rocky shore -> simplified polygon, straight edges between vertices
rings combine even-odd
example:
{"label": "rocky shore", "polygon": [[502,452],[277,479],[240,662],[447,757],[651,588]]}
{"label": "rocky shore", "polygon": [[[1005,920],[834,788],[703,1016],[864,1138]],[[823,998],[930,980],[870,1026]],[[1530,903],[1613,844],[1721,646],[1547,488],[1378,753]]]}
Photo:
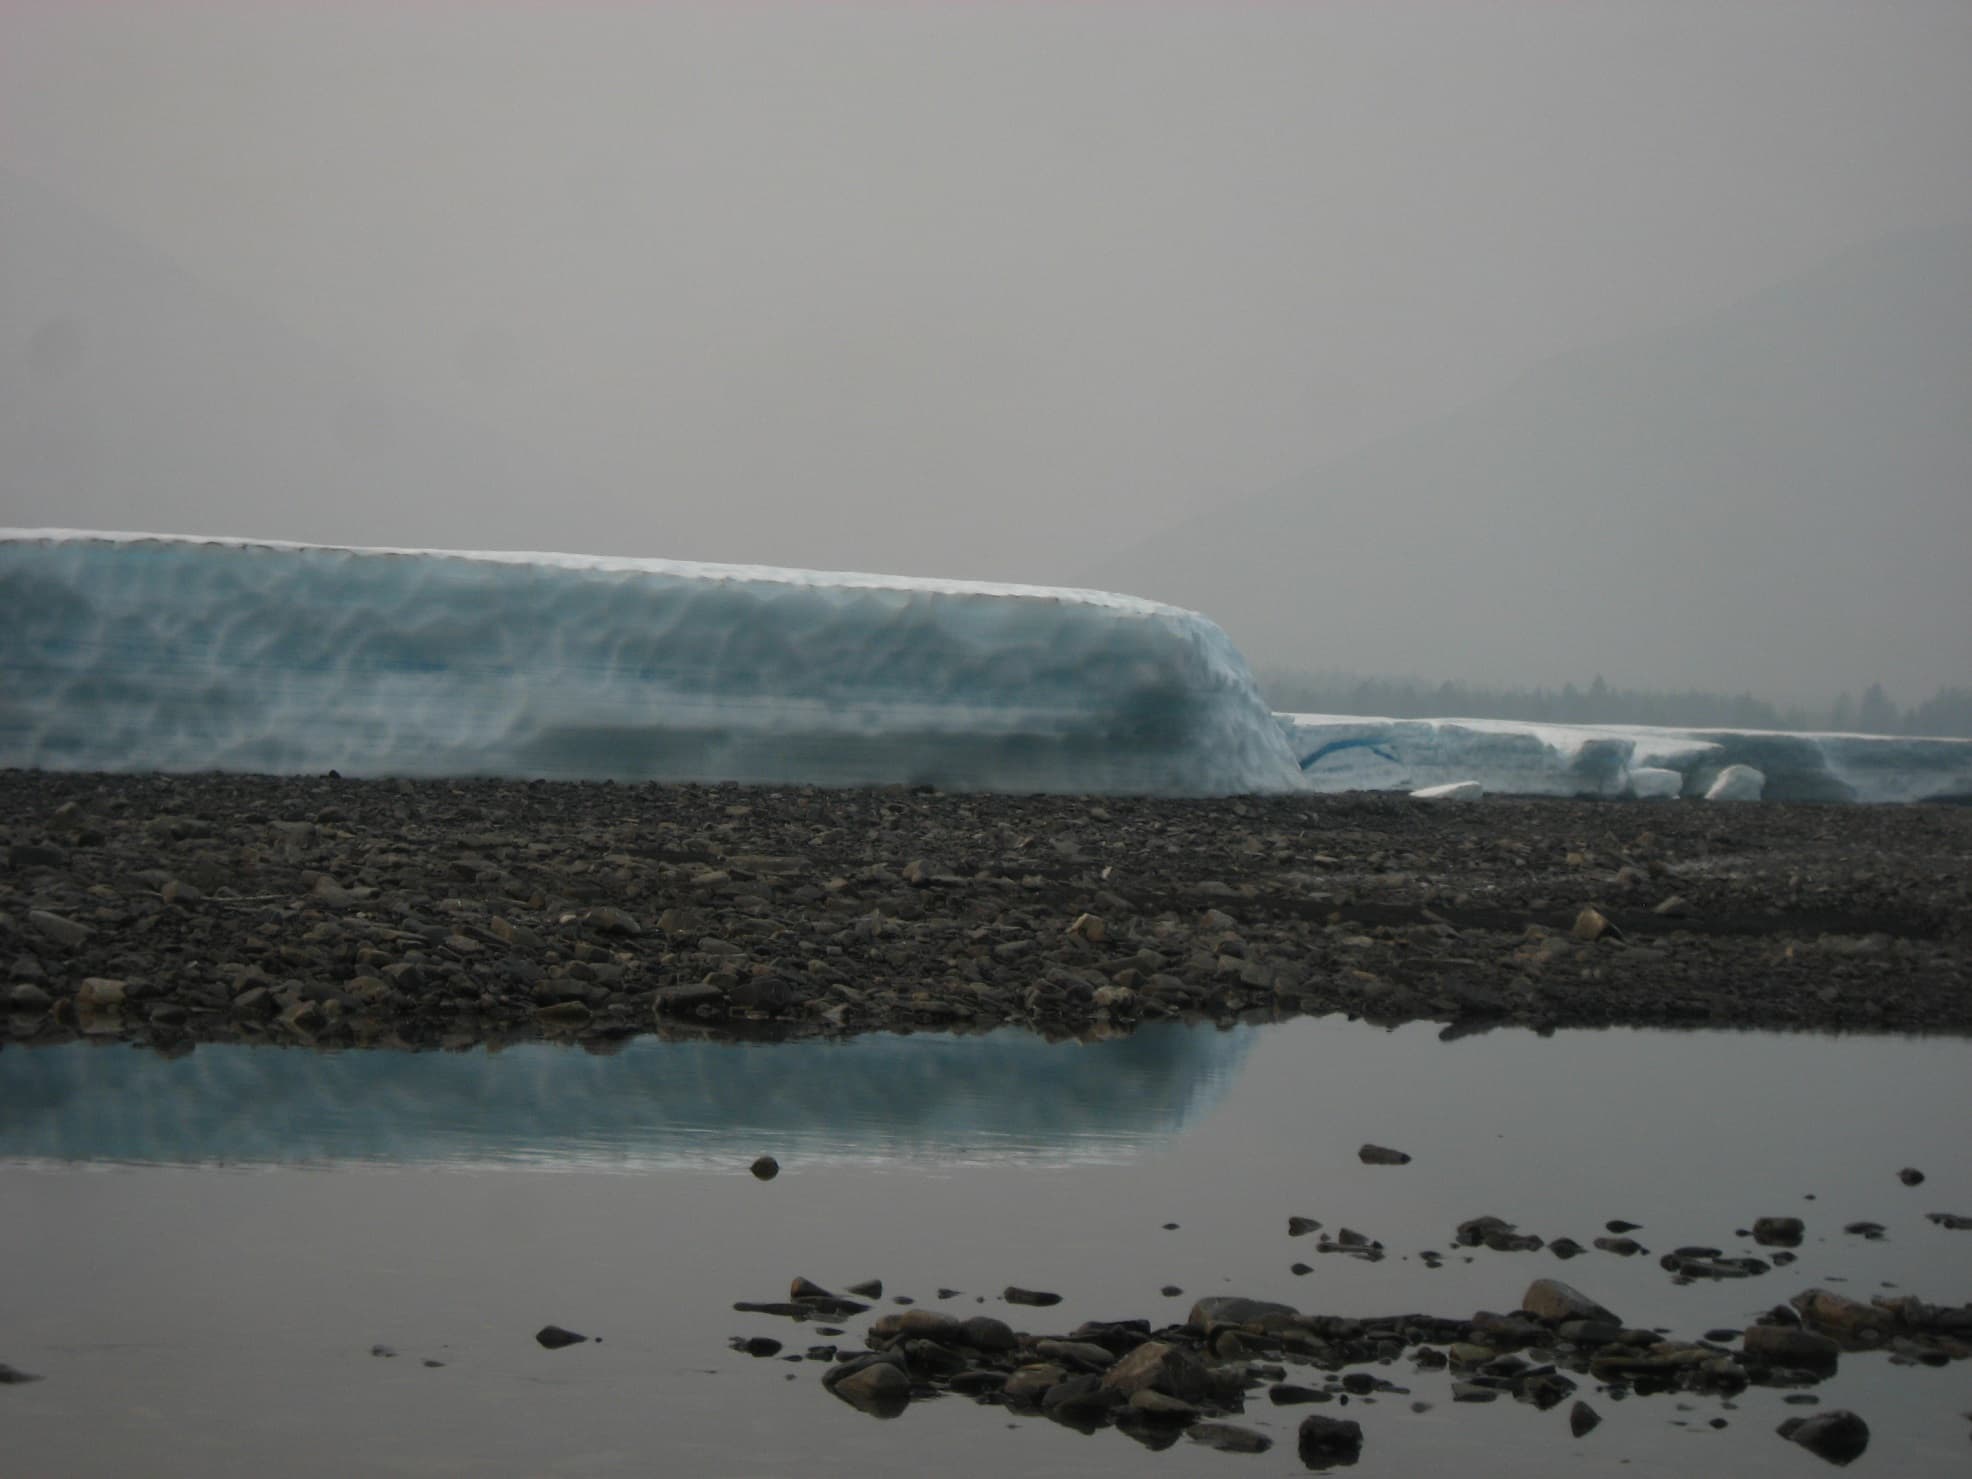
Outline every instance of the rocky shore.
{"label": "rocky shore", "polygon": [[[1394,1403],[1422,1413],[1433,1404],[1415,1393],[1447,1391],[1453,1403],[1486,1403],[1505,1398],[1544,1412],[1570,1401],[1569,1432],[1582,1439],[1603,1420],[1593,1403],[1665,1394],[1713,1398],[1719,1410],[1707,1425],[1723,1429],[1749,1386],[1783,1389],[1802,1412],[1779,1425],[1778,1433],[1837,1466],[1857,1458],[1870,1442],[1868,1423],[1847,1409],[1822,1409],[1812,1390],[1849,1358],[1871,1352],[1901,1364],[1942,1366],[1972,1355],[1972,1306],[1938,1307],[1907,1295],[1862,1302],[1821,1287],[1803,1291],[1742,1329],[1713,1329],[1694,1339],[1632,1324],[1567,1283],[1541,1276],[1529,1284],[1516,1310],[1450,1318],[1413,1313],[1373,1318],[1310,1314],[1280,1303],[1235,1296],[1199,1298],[1182,1323],[1154,1329],[1150,1319],[1087,1322],[1057,1336],[1028,1333],[991,1314],[961,1315],[920,1307],[909,1297],[866,1323],[860,1345],[831,1340],[791,1352],[772,1336],[734,1336],[732,1347],[754,1357],[823,1363],[823,1387],[848,1404],[879,1417],[897,1417],[913,1402],[951,1395],[1090,1432],[1110,1427],[1155,1450],[1185,1439],[1231,1453],[1265,1453],[1274,1438],[1234,1419],[1263,1396],[1272,1407],[1319,1407],[1299,1421],[1296,1444],[1305,1467],[1319,1470],[1356,1464],[1375,1419],[1336,1416],[1336,1409]],[[785,1302],[738,1302],[735,1310],[812,1322],[821,1336],[846,1337],[841,1321],[868,1314],[883,1285],[856,1286],[850,1299],[796,1277]],[[1008,1305],[1055,1302],[1058,1296],[1008,1289]]]}
{"label": "rocky shore", "polygon": [[1360,795],[1178,800],[944,794],[920,790],[0,772],[0,1040],[128,1039],[173,1052],[200,1041],[427,1048],[550,1036],[598,1045],[643,1031],[778,1036],[1023,1026],[1051,1034],[1114,1034],[1154,1020],[1344,1013],[1384,1023],[1437,1020],[1457,1031],[1614,1025],[1972,1032],[1972,808],[1483,799],[1475,804]]}

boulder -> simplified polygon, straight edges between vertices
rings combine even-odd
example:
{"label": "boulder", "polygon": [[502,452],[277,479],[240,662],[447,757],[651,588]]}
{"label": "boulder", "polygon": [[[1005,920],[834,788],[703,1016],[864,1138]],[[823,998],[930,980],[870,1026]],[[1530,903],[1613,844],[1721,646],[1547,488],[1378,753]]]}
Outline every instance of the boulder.
{"label": "boulder", "polygon": [[1529,1314],[1550,1324],[1558,1325],[1566,1321],[1587,1321],[1620,1326],[1623,1322],[1618,1316],[1568,1284],[1555,1279],[1539,1278],[1530,1284],[1521,1301],[1521,1308]]}
{"label": "boulder", "polygon": [[1131,1396],[1146,1390],[1153,1390],[1188,1403],[1199,1401],[1206,1393],[1206,1373],[1202,1362],[1190,1352],[1162,1341],[1152,1340],[1143,1343],[1117,1361],[1102,1378],[1104,1386]]}
{"label": "boulder", "polygon": [[1741,1338],[1745,1354],[1778,1365],[1817,1368],[1833,1366],[1839,1357],[1840,1345],[1827,1335],[1792,1326],[1756,1324],[1746,1329]]}
{"label": "boulder", "polygon": [[1777,1428],[1780,1435],[1805,1448],[1825,1461],[1838,1466],[1845,1466],[1861,1455],[1868,1446],[1870,1433],[1866,1423],[1857,1414],[1845,1409],[1834,1409],[1806,1418],[1789,1419]]}
{"label": "boulder", "polygon": [[1787,1247],[1798,1247],[1804,1235],[1804,1224],[1801,1218],[1789,1217],[1760,1217],[1753,1222],[1752,1233],[1754,1240],[1764,1246]]}
{"label": "boulder", "polygon": [[1354,1465],[1359,1459],[1363,1444],[1363,1431],[1357,1422],[1314,1414],[1303,1419],[1296,1434],[1299,1458],[1307,1468],[1317,1470]]}

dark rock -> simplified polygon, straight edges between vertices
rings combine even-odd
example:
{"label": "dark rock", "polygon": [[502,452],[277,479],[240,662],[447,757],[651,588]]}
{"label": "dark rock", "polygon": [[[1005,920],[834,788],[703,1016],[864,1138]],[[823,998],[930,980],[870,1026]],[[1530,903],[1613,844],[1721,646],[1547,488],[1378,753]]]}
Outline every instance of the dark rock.
{"label": "dark rock", "polygon": [[1800,1245],[1804,1234],[1804,1224],[1802,1219],[1791,1217],[1760,1217],[1753,1222],[1752,1235],[1755,1241],[1763,1246],[1794,1248]]}
{"label": "dark rock", "polygon": [[1040,1403],[1043,1411],[1049,1413],[1099,1412],[1121,1405],[1127,1400],[1123,1394],[1103,1386],[1100,1377],[1094,1373],[1084,1373],[1065,1377],[1048,1388]]}
{"label": "dark rock", "polygon": [[1745,1354],[1776,1364],[1816,1368],[1834,1367],[1840,1354],[1840,1345],[1830,1337],[1797,1327],[1757,1324],[1747,1328],[1741,1338]]}
{"label": "dark rock", "polygon": [[27,924],[45,938],[64,949],[75,949],[87,941],[91,933],[88,927],[65,917],[46,910],[29,910],[26,916]]}
{"label": "dark rock", "polygon": [[13,1385],[35,1382],[45,1379],[40,1375],[24,1371],[0,1361],[0,1385]]}
{"label": "dark rock", "polygon": [[1007,1373],[985,1369],[969,1369],[958,1372],[948,1382],[949,1390],[962,1395],[977,1396],[1003,1393],[1008,1378]]}
{"label": "dark rock", "polygon": [[1870,1435],[1867,1425],[1857,1414],[1845,1409],[1832,1409],[1810,1417],[1789,1419],[1778,1427],[1778,1433],[1834,1465],[1845,1466],[1861,1456],[1868,1446]]}
{"label": "dark rock", "polygon": [[[1189,1403],[1196,1403],[1205,1397],[1208,1387],[1205,1367],[1196,1355],[1180,1347],[1159,1340],[1149,1340],[1139,1345],[1116,1361],[1101,1378],[1105,1386],[1129,1396],[1147,1388]],[[1043,1344],[1042,1354],[1052,1354]]]}
{"label": "dark rock", "polygon": [[831,1380],[825,1379],[825,1388],[844,1401],[864,1411],[880,1417],[893,1417],[902,1412],[909,1402],[911,1394],[911,1380],[900,1367],[888,1361],[879,1359],[863,1364],[850,1363],[850,1369]]}
{"label": "dark rock", "polygon": [[1224,1422],[1205,1421],[1192,1424],[1186,1431],[1186,1437],[1193,1441],[1223,1452],[1253,1454],[1266,1452],[1273,1446],[1273,1439],[1255,1430]]}
{"label": "dark rock", "polygon": [[1571,1238],[1565,1236],[1549,1241],[1548,1250],[1552,1255],[1565,1261],[1580,1255],[1588,1250]]}
{"label": "dark rock", "polygon": [[1926,1215],[1928,1220],[1937,1225],[1950,1230],[1972,1230],[1972,1216],[1943,1212],[1931,1212]]}
{"label": "dark rock", "polygon": [[1209,1335],[1217,1327],[1223,1325],[1239,1326],[1297,1320],[1300,1313],[1288,1305],[1237,1296],[1208,1296],[1195,1301],[1186,1322],[1188,1328]]}
{"label": "dark rock", "polygon": [[1872,1241],[1883,1240],[1887,1230],[1882,1224],[1871,1221],[1857,1221],[1846,1225],[1843,1230],[1846,1233],[1860,1236]]}
{"label": "dark rock", "polygon": [[744,1353],[752,1357],[764,1359],[778,1355],[783,1347],[779,1340],[764,1336],[744,1337],[735,1336],[730,1343],[733,1349]]}
{"label": "dark rock", "polygon": [[1017,1286],[1008,1285],[1005,1289],[1002,1296],[1005,1302],[1016,1305],[1036,1307],[1046,1307],[1059,1304],[1063,1297],[1057,1293],[1027,1289]]}
{"label": "dark rock", "polygon": [[965,1343],[979,1350],[996,1353],[1010,1351],[1017,1347],[1017,1338],[1008,1323],[994,1317],[979,1315],[961,1321],[959,1336]]}
{"label": "dark rock", "polygon": [[1303,1236],[1319,1230],[1323,1225],[1319,1220],[1303,1216],[1290,1216],[1288,1223],[1288,1230],[1291,1237]]}
{"label": "dark rock", "polygon": [[758,1157],[751,1163],[750,1170],[754,1177],[762,1181],[770,1181],[779,1174],[780,1168],[778,1161],[770,1155],[763,1155]]}
{"label": "dark rock", "polygon": [[370,1349],[370,1353],[373,1357],[386,1358],[394,1358],[399,1353],[392,1347],[385,1344],[374,1344]]}
{"label": "dark rock", "polygon": [[1305,1386],[1286,1383],[1277,1383],[1269,1388],[1268,1394],[1270,1402],[1275,1406],[1325,1403],[1333,1400],[1329,1393]]}
{"label": "dark rock", "polygon": [[874,1300],[883,1297],[884,1285],[882,1279],[872,1279],[848,1286],[846,1292],[864,1299]]}
{"label": "dark rock", "polygon": [[1899,1179],[1905,1186],[1916,1186],[1921,1184],[1926,1180],[1924,1172],[1914,1167],[1905,1167],[1898,1172]]}
{"label": "dark rock", "polygon": [[659,988],[653,995],[653,1009],[658,1016],[694,1014],[700,1007],[724,1007],[726,994],[722,987],[701,982],[674,984]]}
{"label": "dark rock", "polygon": [[1558,1325],[1566,1321],[1590,1321],[1621,1325],[1621,1318],[1571,1286],[1558,1280],[1542,1278],[1532,1282],[1522,1297],[1521,1308],[1529,1314],[1549,1323]]}
{"label": "dark rock", "polygon": [[547,1349],[552,1350],[560,1349],[574,1344],[586,1342],[590,1338],[555,1325],[549,1324],[538,1331],[534,1337],[538,1344]]}
{"label": "dark rock", "polygon": [[1585,1436],[1600,1424],[1601,1420],[1600,1414],[1585,1401],[1577,1400],[1571,1409],[1569,1419],[1571,1433],[1577,1440]]}
{"label": "dark rock", "polygon": [[1303,1418],[1297,1433],[1297,1448],[1300,1459],[1307,1468],[1314,1470],[1351,1466],[1359,1461],[1363,1445],[1363,1431],[1357,1422],[1315,1414]]}
{"label": "dark rock", "polygon": [[9,987],[7,995],[8,1008],[15,1011],[43,1011],[53,1002],[50,993],[37,984],[29,981],[19,981]]}
{"label": "dark rock", "polygon": [[1365,1142],[1358,1151],[1359,1160],[1366,1165],[1397,1166],[1409,1164],[1412,1158],[1409,1154],[1402,1151]]}
{"label": "dark rock", "polygon": [[1593,1240],[1595,1248],[1626,1257],[1636,1255],[1645,1251],[1635,1240],[1627,1237],[1598,1237]]}
{"label": "dark rock", "polygon": [[1624,1234],[1641,1229],[1642,1225],[1622,1219],[1611,1219],[1605,1223],[1605,1230],[1613,1234]]}
{"label": "dark rock", "polygon": [[1497,1388],[1470,1381],[1454,1381],[1451,1388],[1453,1401],[1465,1403],[1482,1403],[1495,1401],[1500,1394]]}

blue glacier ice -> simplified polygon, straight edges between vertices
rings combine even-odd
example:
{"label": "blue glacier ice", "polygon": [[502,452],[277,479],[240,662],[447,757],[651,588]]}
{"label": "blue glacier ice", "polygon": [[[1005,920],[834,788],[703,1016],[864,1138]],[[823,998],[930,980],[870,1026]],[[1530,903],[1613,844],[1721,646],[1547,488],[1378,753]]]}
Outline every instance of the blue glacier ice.
{"label": "blue glacier ice", "polygon": [[603,557],[353,549],[69,531],[0,531],[0,766],[74,770],[528,776],[855,784],[905,782],[1008,791],[1209,795],[1297,789],[1301,773],[1241,656],[1218,627],[1197,614],[1130,597],[1084,591]]}
{"label": "blue glacier ice", "polygon": [[1763,800],[1897,802],[1972,797],[1972,740],[1824,733],[1549,724],[1477,719],[1399,719],[1335,715],[1279,714],[1309,788],[1320,791],[1414,791],[1471,781],[1497,794],[1575,796],[1704,797],[1728,769],[1747,766],[1763,777]]}

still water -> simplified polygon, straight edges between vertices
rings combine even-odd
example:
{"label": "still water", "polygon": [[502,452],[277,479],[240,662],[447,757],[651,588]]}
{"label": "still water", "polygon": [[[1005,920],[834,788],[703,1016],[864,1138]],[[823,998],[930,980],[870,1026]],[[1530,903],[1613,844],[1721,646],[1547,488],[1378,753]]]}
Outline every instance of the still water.
{"label": "still water", "polygon": [[[1972,1235],[1927,1223],[1929,1210],[1972,1212],[1972,1045],[1962,1040],[1655,1033],[1492,1034],[1443,1043],[1428,1026],[1387,1031],[1333,1019],[1231,1029],[1158,1027],[1115,1042],[1047,1044],[1022,1035],[869,1037],[845,1044],[742,1045],[641,1039],[606,1057],[554,1046],[430,1056],[207,1047],[176,1061],[122,1047],[0,1051],[0,1359],[47,1379],[0,1389],[0,1471],[10,1475],[916,1474],[1294,1474],[1297,1410],[1253,1402],[1244,1420],[1281,1440],[1257,1458],[1180,1446],[1164,1453],[947,1397],[881,1423],[826,1396],[815,1367],[731,1352],[728,1337],[767,1333],[800,1350],[810,1330],[730,1309],[734,1299],[776,1300],[796,1273],[836,1286],[874,1277],[932,1307],[1000,1312],[1022,1328],[1063,1332],[1085,1318],[1180,1319],[1194,1296],[1235,1291],[1336,1315],[1512,1309],[1532,1277],[1562,1276],[1633,1322],[1696,1337],[1822,1282],[1862,1299],[1889,1286],[1953,1304],[1972,1298]],[[1561,1409],[1450,1404],[1447,1377],[1398,1364],[1378,1372],[1413,1391],[1350,1407],[1368,1435],[1360,1472],[1392,1474],[1814,1474],[1826,1467],[1771,1431],[1797,1408],[1756,1387],[1738,1399],[1589,1397],[1606,1422],[1575,1441]],[[1486,1213],[1587,1244],[1611,1217],[1640,1222],[1646,1246],[1746,1246],[1734,1233],[1761,1214],[1805,1217],[1801,1262],[1746,1282],[1675,1286],[1653,1258],[1459,1252],[1433,1271],[1415,1253],[1450,1249],[1456,1223]],[[1856,1472],[1961,1472],[1967,1459],[1972,1365],[1930,1371],[1852,1355],[1819,1397],[1860,1411],[1876,1434]],[[1391,1250],[1382,1264],[1321,1255],[1285,1229],[1295,1213],[1362,1230]],[[1061,1291],[1059,1308],[1009,1311],[997,1294],[1009,1282]],[[601,1338],[551,1354],[530,1338],[551,1321]],[[1366,1139],[1410,1151],[1408,1167],[1364,1167],[1354,1153]],[[1887,1225],[1881,1242],[1840,1231],[1860,1218]],[[770,1183],[747,1174],[762,1152],[784,1166]]]}

